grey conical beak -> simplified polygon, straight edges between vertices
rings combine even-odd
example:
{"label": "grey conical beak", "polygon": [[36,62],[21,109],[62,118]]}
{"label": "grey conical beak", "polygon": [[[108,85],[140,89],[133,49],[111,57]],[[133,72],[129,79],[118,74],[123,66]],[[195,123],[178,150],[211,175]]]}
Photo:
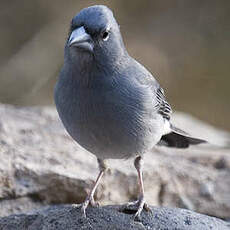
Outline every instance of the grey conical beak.
{"label": "grey conical beak", "polygon": [[69,44],[69,46],[73,46],[78,48],[92,52],[93,52],[94,44],[93,46],[93,41],[91,37],[85,30],[84,26],[82,26],[78,28],[74,30],[73,30],[71,34],[68,42]]}

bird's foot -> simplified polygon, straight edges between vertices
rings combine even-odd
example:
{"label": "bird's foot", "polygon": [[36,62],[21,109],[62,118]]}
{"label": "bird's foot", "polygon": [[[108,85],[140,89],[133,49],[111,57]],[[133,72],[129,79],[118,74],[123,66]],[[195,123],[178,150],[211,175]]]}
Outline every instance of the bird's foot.
{"label": "bird's foot", "polygon": [[123,211],[125,209],[137,209],[137,210],[134,216],[134,220],[135,220],[139,221],[140,220],[140,216],[143,209],[148,212],[151,212],[151,210],[146,202],[145,203],[144,197],[140,197],[138,200],[131,202],[128,203],[122,206]]}
{"label": "bird's foot", "polygon": [[94,198],[92,197],[87,197],[83,203],[81,204],[74,204],[73,206],[77,208],[81,208],[81,212],[82,212],[84,218],[86,218],[86,210],[88,206],[97,207],[101,206],[100,205],[99,202],[95,202]]}
{"label": "bird's foot", "polygon": [[145,201],[144,198],[143,200],[139,200],[138,204],[138,208],[137,211],[134,216],[134,220],[140,221],[140,216],[143,209],[148,212],[151,212],[151,210],[148,205]]}
{"label": "bird's foot", "polygon": [[93,207],[99,207],[99,203],[97,202],[95,202],[94,198],[89,196],[88,196],[84,202],[83,203],[81,209],[82,212],[84,217],[86,218],[86,210],[89,205]]}
{"label": "bird's foot", "polygon": [[96,202],[93,197],[92,197],[89,203],[90,206],[95,207],[99,207],[100,206],[99,202]]}

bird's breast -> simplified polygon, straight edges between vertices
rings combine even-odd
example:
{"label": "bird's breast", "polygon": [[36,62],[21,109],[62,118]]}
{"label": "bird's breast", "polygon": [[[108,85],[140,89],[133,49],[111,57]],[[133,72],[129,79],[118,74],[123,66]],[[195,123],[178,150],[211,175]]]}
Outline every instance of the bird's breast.
{"label": "bird's breast", "polygon": [[156,131],[157,119],[152,116],[150,111],[148,112],[140,98],[126,93],[117,91],[116,89],[105,92],[98,90],[79,90],[74,92],[66,91],[60,96],[62,93],[59,92],[59,99],[56,100],[57,108],[62,121],[68,132],[80,145],[100,158],[128,158],[135,154],[139,154],[147,150],[152,147],[160,136]]}

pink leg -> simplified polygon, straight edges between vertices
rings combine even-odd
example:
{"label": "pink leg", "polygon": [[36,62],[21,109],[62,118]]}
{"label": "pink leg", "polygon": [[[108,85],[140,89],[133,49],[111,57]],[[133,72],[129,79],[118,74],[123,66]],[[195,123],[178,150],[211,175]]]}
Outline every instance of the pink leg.
{"label": "pink leg", "polygon": [[134,162],[134,164],[138,174],[139,190],[139,196],[138,200],[131,202],[130,202],[122,207],[126,209],[127,209],[133,206],[138,208],[135,214],[134,219],[140,220],[140,215],[143,209],[145,209],[147,211],[151,211],[151,209],[150,209],[145,201],[144,196],[144,188],[142,174],[143,160],[141,157],[142,156],[137,156]]}
{"label": "pink leg", "polygon": [[100,159],[97,159],[98,161],[100,172],[95,182],[93,187],[88,195],[85,200],[83,204],[82,203],[82,207],[81,209],[83,213],[84,217],[86,217],[86,209],[88,206],[90,204],[94,206],[95,205],[94,196],[95,191],[99,184],[101,179],[105,172],[107,168],[106,164],[104,163],[106,162]]}
{"label": "pink leg", "polygon": [[144,188],[142,174],[143,160],[140,155],[135,159],[134,164],[138,174],[139,188],[139,198],[137,202],[138,206],[138,209],[134,217],[136,219],[140,219],[140,215],[143,209],[143,208],[148,211],[150,211],[150,210],[146,202],[145,203],[144,194]]}

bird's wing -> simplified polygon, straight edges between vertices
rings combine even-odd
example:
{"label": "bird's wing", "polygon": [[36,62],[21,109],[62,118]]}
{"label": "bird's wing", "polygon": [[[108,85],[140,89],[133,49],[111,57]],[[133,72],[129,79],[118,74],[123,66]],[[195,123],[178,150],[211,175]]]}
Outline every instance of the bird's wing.
{"label": "bird's wing", "polygon": [[[133,67],[136,71],[135,77],[141,85],[144,85],[150,88],[151,94],[153,95],[154,99],[154,106],[157,112],[162,115],[165,119],[169,120],[172,112],[171,106],[169,104],[166,100],[165,93],[164,95],[164,91],[160,86],[160,85],[157,81],[148,70],[134,59],[132,59],[132,70],[132,71],[129,72],[133,72]],[[135,62],[135,65],[133,65],[134,64]]]}
{"label": "bird's wing", "polygon": [[166,100],[165,93],[164,95],[164,90],[159,86],[158,86],[155,92],[156,94],[156,98],[157,102],[155,106],[157,109],[158,113],[162,115],[165,119],[169,120],[170,118],[170,116],[172,112],[171,106],[169,104]]}

